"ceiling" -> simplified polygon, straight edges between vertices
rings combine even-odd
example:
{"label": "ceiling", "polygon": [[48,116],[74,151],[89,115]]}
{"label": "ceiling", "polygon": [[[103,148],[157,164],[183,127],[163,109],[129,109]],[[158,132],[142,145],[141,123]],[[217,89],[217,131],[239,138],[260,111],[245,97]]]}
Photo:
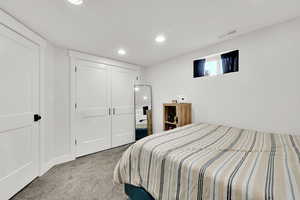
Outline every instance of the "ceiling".
{"label": "ceiling", "polygon": [[[145,66],[150,66],[172,58],[223,40],[218,37],[233,30],[238,30],[237,35],[286,20],[300,15],[300,0],[294,0],[171,0],[85,0],[83,5],[79,6],[70,5],[66,0],[0,0],[0,7],[17,18],[23,23],[56,45],[66,48],[76,50]],[[163,44],[159,45],[154,42],[156,35],[162,33],[167,36],[167,41]],[[119,56],[116,51],[120,48],[126,49],[127,55]]]}

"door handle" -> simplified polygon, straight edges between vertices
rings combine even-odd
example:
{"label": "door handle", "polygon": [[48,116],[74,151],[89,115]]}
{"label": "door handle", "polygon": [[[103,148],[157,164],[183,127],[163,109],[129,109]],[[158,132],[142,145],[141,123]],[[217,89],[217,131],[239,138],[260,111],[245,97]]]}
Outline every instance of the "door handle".
{"label": "door handle", "polygon": [[111,115],[111,109],[110,107],[108,113],[109,111],[109,115]]}
{"label": "door handle", "polygon": [[34,122],[37,122],[41,120],[42,118],[39,114],[35,114],[34,117]]}
{"label": "door handle", "polygon": [[113,108],[113,115],[115,115],[115,108]]}

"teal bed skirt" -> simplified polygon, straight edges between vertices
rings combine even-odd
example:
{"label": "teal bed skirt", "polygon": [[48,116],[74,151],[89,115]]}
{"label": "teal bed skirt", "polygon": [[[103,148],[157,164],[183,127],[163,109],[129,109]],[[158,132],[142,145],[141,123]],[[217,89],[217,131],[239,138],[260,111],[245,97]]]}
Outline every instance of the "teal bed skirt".
{"label": "teal bed skirt", "polygon": [[129,198],[131,200],[155,200],[149,193],[142,188],[134,186],[127,184],[125,184],[125,192]]}

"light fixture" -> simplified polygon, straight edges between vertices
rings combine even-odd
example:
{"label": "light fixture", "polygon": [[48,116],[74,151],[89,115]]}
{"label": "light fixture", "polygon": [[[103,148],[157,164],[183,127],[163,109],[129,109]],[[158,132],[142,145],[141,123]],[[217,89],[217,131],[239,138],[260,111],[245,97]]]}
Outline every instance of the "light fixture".
{"label": "light fixture", "polygon": [[149,98],[146,96],[144,96],[143,99],[146,100]]}
{"label": "light fixture", "polygon": [[136,87],[134,88],[137,93],[140,89],[139,87],[138,87]]}
{"label": "light fixture", "polygon": [[119,49],[118,52],[118,54],[122,56],[125,55],[126,55],[126,51],[123,49]]}
{"label": "light fixture", "polygon": [[158,43],[164,43],[166,41],[166,37],[165,36],[161,34],[161,35],[156,36],[155,41]]}
{"label": "light fixture", "polygon": [[83,0],[68,0],[68,2],[74,5],[79,5],[83,4]]}

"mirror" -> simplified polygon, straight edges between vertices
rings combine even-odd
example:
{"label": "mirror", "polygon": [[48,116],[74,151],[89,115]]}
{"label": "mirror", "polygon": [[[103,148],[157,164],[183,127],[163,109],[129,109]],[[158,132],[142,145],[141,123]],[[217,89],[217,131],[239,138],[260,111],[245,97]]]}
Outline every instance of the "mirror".
{"label": "mirror", "polygon": [[135,99],[135,129],[136,141],[141,139],[149,135],[152,135],[152,89],[150,85],[135,85],[134,89]]}

